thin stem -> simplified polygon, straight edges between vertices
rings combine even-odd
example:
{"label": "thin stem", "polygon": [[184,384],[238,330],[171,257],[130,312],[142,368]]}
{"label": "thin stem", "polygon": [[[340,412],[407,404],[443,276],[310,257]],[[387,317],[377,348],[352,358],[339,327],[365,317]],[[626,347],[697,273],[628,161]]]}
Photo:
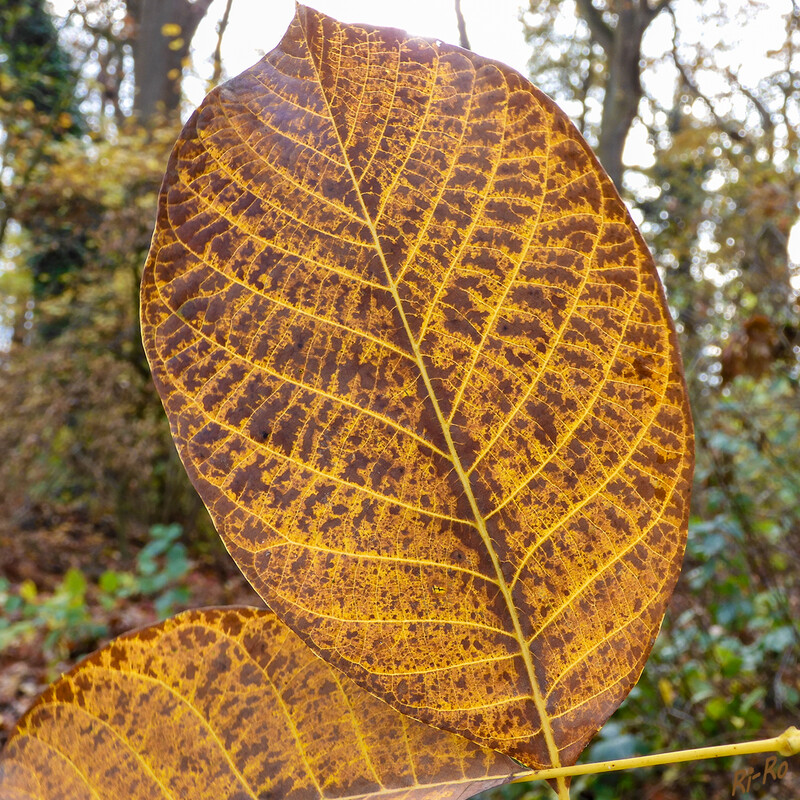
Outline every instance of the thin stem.
{"label": "thin stem", "polygon": [[[550,780],[560,778],[669,764],[747,754],[774,752],[784,756],[791,756],[800,753],[800,730],[795,727],[789,727],[780,736],[748,742],[707,747],[616,760],[533,771],[517,775],[512,781],[513,783],[537,780]],[[560,800],[563,793],[559,792]]]}
{"label": "thin stem", "polygon": [[228,24],[233,0],[227,0],[227,2],[222,18],[218,25],[217,32],[217,41],[215,50],[213,56],[213,74],[211,80],[211,87],[215,86],[220,82],[222,75],[222,63],[221,52],[223,40]]}
{"label": "thin stem", "polygon": [[465,21],[461,6],[461,0],[455,0],[455,10],[459,35],[459,41],[460,45],[463,49],[470,50],[471,48],[470,42],[467,33]]}

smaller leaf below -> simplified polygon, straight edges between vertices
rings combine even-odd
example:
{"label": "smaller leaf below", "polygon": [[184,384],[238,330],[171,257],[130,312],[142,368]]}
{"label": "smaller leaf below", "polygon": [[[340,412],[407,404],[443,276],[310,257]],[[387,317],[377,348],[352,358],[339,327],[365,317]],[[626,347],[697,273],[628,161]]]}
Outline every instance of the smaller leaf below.
{"label": "smaller leaf below", "polygon": [[456,735],[437,730],[403,716],[364,691],[313,654],[271,611],[247,608],[194,610],[118,639],[83,662],[49,688],[20,721],[0,759],[0,796],[5,800],[204,798],[299,798],[309,800],[320,798],[462,798],[507,781],[517,766],[510,759],[477,746]]}

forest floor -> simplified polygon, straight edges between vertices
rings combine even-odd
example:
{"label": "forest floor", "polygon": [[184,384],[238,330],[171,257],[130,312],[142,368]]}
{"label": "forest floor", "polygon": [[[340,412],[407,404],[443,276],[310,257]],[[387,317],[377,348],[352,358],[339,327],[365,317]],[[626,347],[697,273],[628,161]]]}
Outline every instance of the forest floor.
{"label": "forest floor", "polygon": [[[184,609],[221,605],[264,605],[217,540],[189,543],[179,580],[181,596],[167,611],[157,609],[158,594],[103,589],[103,576],[110,573],[132,575],[137,571],[137,559],[150,542],[146,532],[130,533],[122,542],[112,526],[92,524],[79,511],[31,509],[0,521],[0,750],[17,722],[44,689],[88,654],[105,645],[110,639]],[[632,795],[628,789],[608,795],[608,786],[582,791],[575,800],[621,800],[632,797],[642,800],[685,800],[698,797],[695,786],[682,788],[675,769],[655,770]],[[751,792],[734,794],[743,800],[796,800],[800,795],[800,756],[790,759],[786,776],[770,785],[753,784]],[[702,797],[712,799],[732,797],[735,773],[716,764],[703,773]],[[672,613],[677,614],[698,601],[682,579],[671,601]],[[491,792],[489,800],[535,800],[540,794],[508,788]],[[788,716],[784,719],[770,718],[769,725],[778,730],[800,722]],[[767,756],[756,755],[746,761],[755,770],[762,768]],[[158,570],[167,571],[163,552],[154,561]]]}
{"label": "forest floor", "polygon": [[[0,520],[0,574],[7,591],[0,584],[0,750],[19,719],[44,688],[86,656],[120,634],[158,621],[157,596],[103,592],[99,587],[102,575],[111,571],[119,574],[136,572],[135,556],[146,544],[143,534],[130,536],[123,548],[109,526],[92,525],[78,511],[28,511],[22,519]],[[264,606],[262,601],[246,581],[220,544],[201,555],[189,552],[186,574],[180,578],[181,596],[170,608],[170,614],[189,608],[223,605]],[[86,581],[65,591],[64,578],[70,571],[84,576]],[[19,608],[19,591],[28,598],[23,607]]]}

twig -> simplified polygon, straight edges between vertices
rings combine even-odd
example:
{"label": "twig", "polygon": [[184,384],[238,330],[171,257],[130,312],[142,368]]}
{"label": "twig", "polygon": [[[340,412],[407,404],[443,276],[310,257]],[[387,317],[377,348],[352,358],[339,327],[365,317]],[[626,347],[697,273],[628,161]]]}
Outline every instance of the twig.
{"label": "twig", "polygon": [[455,0],[455,10],[459,34],[459,42],[461,47],[470,51],[471,47],[467,33],[465,21],[461,6],[461,0]]}
{"label": "twig", "polygon": [[774,752],[787,757],[800,753],[800,731],[795,727],[789,727],[780,736],[748,742],[690,749],[630,758],[533,771],[517,775],[511,782],[516,783],[537,780],[551,780],[559,778],[601,773],[716,758],[761,753]]}
{"label": "twig", "polygon": [[702,92],[689,71],[688,67],[682,63],[678,55],[678,43],[677,39],[678,27],[673,9],[669,7],[668,12],[672,18],[673,24],[672,59],[675,66],[685,87],[697,98],[702,100],[719,129],[724,132],[733,140],[740,140],[744,137],[742,133],[734,128],[718,114],[711,100]]}
{"label": "twig", "polygon": [[761,120],[762,130],[767,141],[766,145],[769,155],[771,161],[774,156],[774,130],[775,126],[770,112],[753,92],[743,85],[730,68],[726,68],[725,73],[729,80],[754,106]]}
{"label": "twig", "polygon": [[227,0],[226,6],[222,17],[217,29],[217,41],[213,57],[213,72],[210,85],[215,86],[221,81],[222,72],[221,49],[224,35],[228,25],[233,0]]}

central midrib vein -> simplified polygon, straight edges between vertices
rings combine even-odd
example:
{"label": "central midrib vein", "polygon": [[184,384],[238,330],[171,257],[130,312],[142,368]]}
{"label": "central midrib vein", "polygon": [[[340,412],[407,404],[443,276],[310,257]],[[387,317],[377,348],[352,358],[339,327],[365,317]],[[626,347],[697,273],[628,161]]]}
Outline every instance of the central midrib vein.
{"label": "central midrib vein", "polygon": [[561,766],[559,757],[543,698],[540,692],[529,647],[526,641],[510,589],[504,577],[499,559],[488,532],[485,520],[479,508],[468,477],[463,469],[450,431],[450,427],[440,407],[427,371],[418,343],[413,336],[403,308],[397,287],[393,282],[380,245],[378,234],[367,216],[369,226],[375,238],[376,248],[386,271],[386,278],[395,301],[415,357],[416,362],[444,436],[453,466],[461,482],[462,487],[469,502],[476,526],[483,541],[495,571],[496,581],[503,595],[513,626],[514,632],[528,675],[532,696],[538,712],[543,733],[553,767]]}
{"label": "central midrib vein", "polygon": [[[440,407],[424,362],[419,344],[413,335],[395,282],[388,267],[378,233],[369,214],[338,129],[311,48],[305,26],[301,25],[311,61],[343,159],[360,204],[364,220],[372,235],[375,248],[384,270],[386,280],[407,335],[418,368],[447,444],[451,461],[470,505],[477,529],[484,543],[496,574],[496,582],[503,595],[529,679],[531,695],[538,712],[542,730],[553,767],[561,766],[544,700],[539,688],[529,647],[526,642],[511,591],[504,577],[500,562],[489,535],[484,518],[479,508],[468,477],[463,468],[450,431],[450,427]],[[558,778],[559,789],[566,791],[566,784],[563,778]]]}

